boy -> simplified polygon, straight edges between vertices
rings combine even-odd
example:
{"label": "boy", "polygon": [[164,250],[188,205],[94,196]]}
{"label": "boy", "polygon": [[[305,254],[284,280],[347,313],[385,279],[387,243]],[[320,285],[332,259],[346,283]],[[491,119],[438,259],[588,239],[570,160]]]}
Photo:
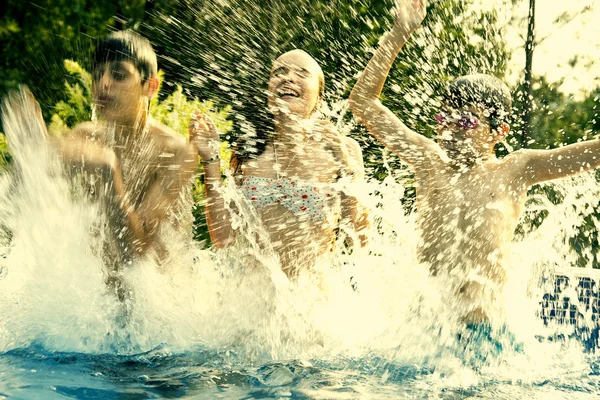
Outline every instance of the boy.
{"label": "boy", "polygon": [[436,117],[439,124],[437,142],[413,132],[379,101],[381,90],[395,58],[412,32],[420,25],[426,14],[425,0],[414,0],[410,6],[399,9],[393,29],[383,38],[380,46],[355,85],[350,97],[350,105],[354,114],[378,140],[413,168],[417,186],[417,206],[422,237],[418,252],[422,261],[427,262],[433,275],[445,276],[449,283],[454,306],[460,319],[466,323],[489,322],[501,290],[506,280],[506,247],[510,242],[529,188],[536,183],[568,176],[600,166],[600,142],[596,140],[579,143],[553,150],[519,150],[502,159],[496,159],[493,146],[505,138],[510,129],[506,121],[511,108],[511,100],[508,88],[496,78],[485,75],[472,75],[459,78],[450,85],[441,113]]}
{"label": "boy", "polygon": [[125,295],[121,289],[119,274],[122,266],[136,259],[152,253],[160,262],[165,259],[167,252],[157,236],[166,219],[171,218],[176,226],[180,222],[172,219],[183,217],[179,213],[190,212],[183,207],[184,193],[197,166],[197,154],[193,147],[187,144],[185,138],[177,134],[167,127],[151,119],[149,115],[149,102],[158,89],[157,66],[156,56],[148,40],[130,31],[114,32],[101,41],[93,55],[92,91],[96,121],[83,122],[74,129],[67,138],[59,140],[58,146],[65,161],[82,171],[90,190],[90,194],[102,202],[107,218],[107,239],[103,244],[103,258],[108,268],[108,281],[115,289],[120,299]]}

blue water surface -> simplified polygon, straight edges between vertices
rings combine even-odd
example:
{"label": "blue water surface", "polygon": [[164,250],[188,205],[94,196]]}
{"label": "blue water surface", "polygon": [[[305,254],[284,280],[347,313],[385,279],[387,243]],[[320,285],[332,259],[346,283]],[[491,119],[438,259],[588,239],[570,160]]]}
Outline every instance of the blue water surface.
{"label": "blue water surface", "polygon": [[[356,358],[337,357],[333,360],[294,360],[260,363],[248,362],[231,350],[200,347],[178,354],[171,353],[167,346],[161,346],[149,352],[134,355],[92,354],[49,351],[37,345],[4,352],[0,358],[0,398],[21,399],[123,399],[127,400],[173,398],[206,399],[252,399],[275,398],[306,399],[422,399],[433,398],[448,399],[503,398],[510,399],[531,398],[550,399],[597,398],[600,393],[600,362],[595,354],[587,354],[589,369],[574,375],[572,371],[565,371],[565,379],[542,379],[527,383],[500,379],[482,374],[477,386],[445,388],[435,384],[445,373],[436,369],[436,360],[425,360],[420,364],[399,364],[374,354]],[[485,363],[477,366],[471,367],[485,367]]]}

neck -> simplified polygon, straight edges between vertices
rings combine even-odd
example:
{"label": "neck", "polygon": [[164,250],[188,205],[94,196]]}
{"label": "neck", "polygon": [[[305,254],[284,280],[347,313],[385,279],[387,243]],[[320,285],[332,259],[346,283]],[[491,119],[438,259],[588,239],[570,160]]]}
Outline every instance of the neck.
{"label": "neck", "polygon": [[294,147],[303,145],[307,137],[307,132],[309,125],[309,120],[296,117],[291,118],[287,117],[283,118],[277,116],[275,119],[275,142],[279,145],[287,147]]}
{"label": "neck", "polygon": [[127,149],[134,143],[140,141],[141,137],[148,131],[150,120],[148,113],[145,111],[141,111],[136,118],[130,119],[122,119],[110,121],[107,121],[109,125],[109,129],[114,129],[114,134],[113,138],[115,146]]}
{"label": "neck", "polygon": [[459,170],[470,169],[477,165],[479,165],[484,163],[495,158],[495,154],[492,152],[488,152],[470,156],[466,155],[457,157],[451,160],[451,165],[454,169]]}

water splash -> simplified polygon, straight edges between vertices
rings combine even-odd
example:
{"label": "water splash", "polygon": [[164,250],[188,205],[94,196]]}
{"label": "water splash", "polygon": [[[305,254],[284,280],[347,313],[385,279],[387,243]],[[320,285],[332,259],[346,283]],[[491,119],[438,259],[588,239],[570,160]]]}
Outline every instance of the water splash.
{"label": "water splash", "polygon": [[[508,327],[525,349],[511,352],[509,336],[498,339],[509,350],[482,360],[468,357],[480,351],[461,347],[456,338],[458,328],[445,303],[443,283],[429,278],[426,266],[418,264],[416,252],[418,238],[414,213],[405,213],[410,177],[406,170],[396,168],[395,160],[382,160],[388,177],[349,188],[370,211],[374,229],[368,250],[346,251],[340,239],[335,253],[315,267],[319,285],[312,274],[304,274],[292,283],[282,273],[254,211],[231,186],[224,193],[241,213],[234,223],[245,232],[237,246],[226,251],[203,250],[188,242],[165,269],[145,260],[130,267],[124,276],[134,291],[126,324],[122,321],[123,307],[105,288],[103,262],[94,252],[98,239],[89,233],[99,215],[98,208],[73,191],[45,140],[44,129],[31,105],[18,113],[6,104],[2,114],[15,162],[12,175],[0,176],[0,231],[10,232],[0,242],[6,249],[0,261],[0,350],[5,351],[39,344],[45,349],[63,352],[129,354],[162,349],[166,355],[197,350],[199,345],[238,354],[245,366],[280,360],[317,359],[320,367],[343,371],[343,376],[327,376],[333,383],[345,379],[356,369],[376,377],[374,385],[409,381],[412,393],[446,393],[493,382],[509,398],[515,384],[531,387],[549,379],[558,387],[575,382],[590,369],[588,360],[576,343],[538,343],[534,335],[549,336],[558,328],[544,328],[535,314],[542,294],[549,288],[539,283],[555,269],[565,269],[576,262],[569,240],[600,194],[597,182],[591,173],[545,186],[562,192],[563,201],[555,205],[542,194],[531,196],[522,225],[529,226],[528,216],[543,211],[548,214],[537,229],[527,229],[512,246],[512,270],[506,291]],[[347,103],[335,100],[346,92],[353,70],[347,65],[363,65],[333,41],[334,50],[343,54],[344,69],[329,75],[332,103],[321,112],[335,120],[342,133],[353,129],[344,119]],[[431,77],[406,80],[416,85],[405,93],[392,81],[392,92],[404,98],[414,111],[407,123],[429,125],[428,110],[438,107]],[[465,56],[459,49],[453,59],[435,38],[443,27],[438,23],[417,34],[415,41],[422,46],[432,45],[420,67],[432,77]],[[265,387],[286,385],[309,367],[286,364],[256,369],[257,381]],[[242,260],[247,253],[257,257],[264,269],[249,270]],[[183,238],[167,233],[164,241],[170,246],[181,248]],[[250,56],[243,59],[253,73],[258,60]],[[198,54],[183,54],[181,58],[198,58]],[[480,69],[466,62],[466,69]],[[223,85],[231,79],[217,79]]]}

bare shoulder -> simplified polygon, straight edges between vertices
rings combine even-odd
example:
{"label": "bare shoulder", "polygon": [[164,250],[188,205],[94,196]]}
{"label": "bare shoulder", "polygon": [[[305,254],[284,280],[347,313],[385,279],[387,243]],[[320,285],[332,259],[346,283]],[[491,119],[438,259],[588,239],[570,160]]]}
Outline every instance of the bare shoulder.
{"label": "bare shoulder", "polygon": [[543,150],[520,149],[511,153],[505,157],[501,159],[502,176],[503,176],[514,184],[524,189],[529,186],[529,181],[531,177],[532,173],[529,162],[536,154]]}
{"label": "bare shoulder", "polygon": [[153,144],[153,151],[158,160],[159,170],[160,175],[172,177],[179,176],[181,171],[196,171],[197,156],[183,135],[179,134],[172,129],[162,124],[153,121],[149,128]]}
{"label": "bare shoulder", "polygon": [[160,151],[164,151],[176,153],[180,151],[185,150],[187,146],[187,141],[182,135],[178,134],[172,129],[163,124],[153,121],[150,127],[150,132],[155,141],[156,141]]}
{"label": "bare shoulder", "polygon": [[72,138],[83,140],[102,140],[105,138],[106,134],[104,129],[102,129],[101,125],[95,122],[91,121],[87,121],[80,123],[74,127],[69,136]]}
{"label": "bare shoulder", "polygon": [[502,159],[502,162],[505,168],[517,168],[526,166],[527,162],[537,153],[544,150],[519,149],[519,150],[512,152]]}

